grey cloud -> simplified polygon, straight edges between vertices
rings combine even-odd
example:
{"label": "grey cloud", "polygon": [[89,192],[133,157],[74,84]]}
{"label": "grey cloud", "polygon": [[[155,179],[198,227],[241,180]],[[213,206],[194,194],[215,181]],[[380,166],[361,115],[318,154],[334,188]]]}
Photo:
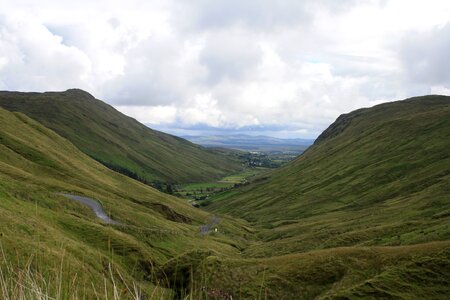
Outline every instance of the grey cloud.
{"label": "grey cloud", "polygon": [[118,77],[106,83],[103,88],[104,92],[104,97],[109,100],[110,103],[117,105],[146,105],[150,106],[155,105],[162,105],[175,102],[181,97],[177,92],[172,90],[162,83],[159,80],[157,76],[152,76],[144,72],[137,70]]}
{"label": "grey cloud", "polygon": [[219,82],[224,78],[233,79],[240,79],[247,73],[252,72],[254,68],[260,62],[262,52],[257,44],[257,39],[241,31],[229,30],[209,35],[206,40],[206,44],[201,53],[199,58],[199,62],[207,67],[208,71],[207,83],[213,85]]}
{"label": "grey cloud", "polygon": [[[305,1],[291,0],[276,1],[270,0],[220,0],[216,1],[202,0],[195,1],[177,1],[179,5],[175,17],[173,19],[174,23],[182,22],[191,26],[196,30],[213,30],[220,28],[239,25],[251,28],[256,31],[271,31],[280,27],[287,27],[300,24],[306,25],[311,23],[314,19],[314,14],[319,10],[326,10],[335,13],[343,12],[349,9],[356,0],[309,0]],[[371,1],[359,1],[359,3],[366,2]]]}
{"label": "grey cloud", "polygon": [[191,86],[191,81],[199,77],[202,70],[192,62],[184,65],[179,61],[183,59],[184,49],[183,41],[175,38],[150,37],[139,44],[133,49],[126,53],[125,57],[126,65],[122,75],[115,77],[107,82],[103,87],[104,95],[111,103],[118,105],[166,105],[180,102],[184,100],[189,92]]}
{"label": "grey cloud", "polygon": [[111,26],[115,29],[120,26],[121,23],[119,19],[115,18],[110,18],[108,21]]}
{"label": "grey cloud", "polygon": [[[201,30],[232,26],[236,24],[240,24],[256,28],[268,28],[280,25],[287,25],[300,22],[310,21],[311,17],[302,1],[249,0],[245,1],[240,0],[216,1],[201,0],[199,1],[187,2],[182,6],[182,10],[189,11],[192,25],[196,28]],[[186,12],[181,15],[186,16]]]}
{"label": "grey cloud", "polygon": [[413,83],[439,85],[449,85],[450,81],[450,69],[448,65],[450,58],[450,23],[447,24],[441,28],[436,28],[431,31],[422,33],[412,32],[407,35],[402,42],[400,55],[405,71],[406,75]]}

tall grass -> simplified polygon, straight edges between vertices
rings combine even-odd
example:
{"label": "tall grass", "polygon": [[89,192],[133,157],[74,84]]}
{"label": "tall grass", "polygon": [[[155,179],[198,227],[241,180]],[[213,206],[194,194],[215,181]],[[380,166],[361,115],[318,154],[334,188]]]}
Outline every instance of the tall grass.
{"label": "tall grass", "polygon": [[103,277],[103,285],[102,288],[90,281],[90,286],[86,287],[86,283],[83,283],[78,280],[79,271],[73,272],[69,270],[64,270],[64,254],[62,257],[57,270],[50,271],[44,271],[42,267],[49,267],[47,266],[40,266],[35,255],[31,254],[25,262],[21,262],[18,257],[14,258],[6,255],[2,244],[0,243],[1,258],[0,265],[0,298],[7,300],[27,300],[31,299],[42,300],[88,299],[109,299],[113,300],[126,299],[133,299],[137,300],[146,299],[160,299],[164,298],[164,293],[161,294],[158,287],[153,289],[153,293],[149,296],[145,297],[139,286],[134,282],[128,283],[112,262],[109,262],[107,272]]}
{"label": "tall grass", "polygon": [[185,267],[175,262],[175,269],[173,273],[167,274],[160,270],[158,277],[152,269],[152,278],[145,284],[126,278],[122,274],[119,266],[115,264],[111,256],[101,277],[86,281],[86,275],[82,280],[82,269],[76,268],[72,269],[65,260],[66,254],[64,250],[60,260],[51,265],[44,264],[40,258],[39,252],[31,254],[24,260],[5,251],[2,243],[0,240],[0,299],[9,300],[61,300],[94,299],[116,300],[127,299],[137,300],[176,299],[183,300],[206,299],[232,299],[231,294],[216,288],[207,287],[207,271],[203,269],[196,273],[191,265],[187,275]]}

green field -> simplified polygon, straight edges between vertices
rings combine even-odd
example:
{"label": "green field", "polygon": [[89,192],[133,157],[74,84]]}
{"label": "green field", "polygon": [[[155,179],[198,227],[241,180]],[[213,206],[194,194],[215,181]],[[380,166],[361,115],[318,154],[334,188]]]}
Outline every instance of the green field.
{"label": "green field", "polygon": [[242,183],[248,180],[257,175],[268,171],[269,169],[267,168],[255,167],[253,168],[249,168],[239,173],[228,176],[225,177],[219,180],[218,183],[226,183],[235,184]]}
{"label": "green field", "polygon": [[210,182],[198,183],[194,183],[176,186],[176,195],[189,198],[196,200],[207,200],[203,197],[211,197],[216,194],[224,192],[232,189],[244,184],[247,184],[250,179],[259,174],[264,173],[271,169],[259,167],[246,167],[243,171],[230,175],[224,177],[216,181]]}

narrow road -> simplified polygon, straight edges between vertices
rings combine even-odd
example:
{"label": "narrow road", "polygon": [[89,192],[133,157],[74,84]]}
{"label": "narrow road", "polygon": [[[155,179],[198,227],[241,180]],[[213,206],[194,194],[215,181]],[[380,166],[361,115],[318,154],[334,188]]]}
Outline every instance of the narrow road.
{"label": "narrow road", "polygon": [[209,233],[215,225],[219,224],[220,220],[220,218],[216,216],[213,216],[210,222],[210,223],[200,226],[200,233],[203,235],[205,235]]}
{"label": "narrow road", "polygon": [[[110,218],[106,213],[101,205],[97,200],[87,197],[81,196],[65,193],[58,193],[61,195],[69,199],[83,204],[87,206],[92,209],[96,216],[104,222],[108,224],[118,225],[125,226],[131,226],[129,225],[125,225],[121,223]],[[200,233],[203,235],[209,234],[214,227],[216,225],[220,223],[220,218],[216,216],[212,216],[212,217],[209,223],[200,226]],[[145,230],[165,232],[173,233],[174,231],[160,229],[158,228],[146,228],[136,227]]]}
{"label": "narrow road", "polygon": [[120,223],[111,219],[106,213],[103,208],[99,202],[91,198],[76,195],[64,193],[60,193],[60,195],[62,195],[72,200],[83,204],[91,208],[94,212],[98,218],[99,218],[106,223],[119,225]]}

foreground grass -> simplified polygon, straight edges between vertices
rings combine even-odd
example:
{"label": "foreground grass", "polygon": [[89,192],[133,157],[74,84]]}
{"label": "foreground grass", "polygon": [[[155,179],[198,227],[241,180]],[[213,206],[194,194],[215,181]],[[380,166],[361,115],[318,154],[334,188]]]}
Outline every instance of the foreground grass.
{"label": "foreground grass", "polygon": [[[52,272],[43,271],[38,259],[32,256],[18,267],[15,259],[8,261],[7,256],[2,251],[0,266],[0,290],[3,299],[142,299],[332,299],[447,299],[450,281],[450,242],[436,242],[411,246],[387,247],[348,247],[294,254],[263,259],[222,258],[210,255],[203,258],[195,265],[191,256],[187,261],[182,257],[177,258],[172,266],[175,272],[165,274],[156,285],[137,283],[122,276],[120,268],[110,261],[97,279],[85,278],[79,270],[73,269],[63,256],[60,262],[55,264]],[[169,265],[165,270],[170,271]]]}
{"label": "foreground grass", "polygon": [[[93,281],[85,278],[79,270],[71,270],[70,264],[64,261],[64,255],[62,256],[60,264],[56,265],[51,268],[47,265],[41,266],[39,257],[30,256],[26,261],[22,262],[16,258],[8,258],[2,246],[1,247],[0,278],[0,294],[2,299],[9,300],[46,299],[84,299],[88,298],[105,299],[133,299],[137,300],[142,299],[144,295],[141,290],[140,286],[133,282],[127,283],[123,276],[121,275],[120,270],[115,268],[110,261],[99,279],[104,282],[102,287],[97,280]],[[172,297],[172,291],[155,286],[148,299],[163,299]]]}
{"label": "foreground grass", "polygon": [[[450,279],[450,242],[436,242],[411,246],[377,247],[344,247],[258,259],[224,259],[217,257],[209,257],[198,272],[208,274],[207,278],[203,283],[206,290],[219,292],[223,295],[232,295],[234,299],[448,299]],[[200,297],[201,293],[195,295]]]}

